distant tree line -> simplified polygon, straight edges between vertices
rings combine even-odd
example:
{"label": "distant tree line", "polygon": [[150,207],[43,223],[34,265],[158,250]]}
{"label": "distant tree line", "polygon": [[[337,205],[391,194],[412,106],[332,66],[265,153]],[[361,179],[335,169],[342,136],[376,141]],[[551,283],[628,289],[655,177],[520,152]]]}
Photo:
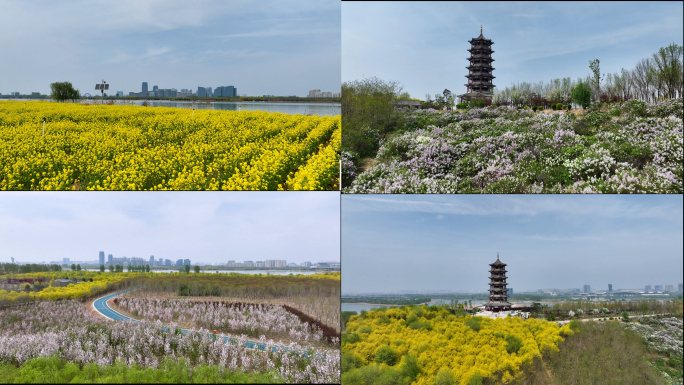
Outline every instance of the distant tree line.
{"label": "distant tree line", "polygon": [[524,82],[514,84],[501,90],[495,90],[492,105],[531,105],[548,107],[553,104],[560,103],[567,104],[574,102],[572,92],[577,85],[584,84],[590,86],[592,102],[622,102],[633,99],[649,102],[666,99],[681,97],[684,92],[682,79],[683,75],[682,57],[684,50],[682,46],[674,43],[666,47],[661,48],[649,58],[641,59],[631,71],[624,68],[619,72],[601,75],[598,60],[591,60],[590,65],[592,75],[572,81],[571,77],[553,79],[549,82],[530,83]]}
{"label": "distant tree line", "polygon": [[424,303],[432,301],[430,297],[420,297],[398,298],[390,299],[392,298],[369,298],[360,297],[356,298],[342,298],[341,301],[343,303],[364,303],[377,304],[400,305],[410,305]]}
{"label": "distant tree line", "polygon": [[62,267],[56,264],[47,265],[41,264],[21,264],[21,265],[13,263],[0,263],[0,275],[7,274],[19,274],[39,272],[62,271]]}

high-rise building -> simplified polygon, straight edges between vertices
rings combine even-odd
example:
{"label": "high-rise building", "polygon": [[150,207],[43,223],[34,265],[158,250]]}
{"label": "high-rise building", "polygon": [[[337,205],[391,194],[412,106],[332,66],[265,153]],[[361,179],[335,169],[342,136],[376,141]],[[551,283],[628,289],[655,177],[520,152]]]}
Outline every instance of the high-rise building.
{"label": "high-rise building", "polygon": [[650,285],[645,285],[645,287],[644,291],[649,292],[652,290],[652,286]]}
{"label": "high-rise building", "polygon": [[591,285],[583,285],[583,293],[590,293],[591,291]]}
{"label": "high-rise building", "polygon": [[158,86],[157,85],[153,85],[153,91],[154,91],[158,90]]}
{"label": "high-rise building", "polygon": [[164,262],[162,258],[159,258],[156,264],[156,266],[164,266]]}
{"label": "high-rise building", "polygon": [[508,296],[512,296],[513,294],[513,288],[508,288],[507,290],[507,294]]}
{"label": "high-rise building", "polygon": [[244,267],[254,267],[254,262],[250,260],[251,261],[244,261],[243,264]]}
{"label": "high-rise building", "polygon": [[684,285],[681,283],[679,283],[678,286],[678,292],[680,292],[680,293],[684,291]]}
{"label": "high-rise building", "polygon": [[492,90],[495,86],[491,82],[495,78],[492,74],[494,69],[492,66],[493,59],[491,54],[495,52],[491,48],[493,42],[483,36],[481,26],[481,33],[479,37],[469,40],[471,47],[468,51],[471,55],[466,59],[470,62],[467,68],[470,72],[465,76],[468,80],[466,94],[458,95],[463,101],[478,100],[484,100],[490,103],[493,96]]}
{"label": "high-rise building", "polygon": [[147,82],[143,82],[142,85],[142,91],[143,93],[148,92],[148,84]]}
{"label": "high-rise building", "polygon": [[268,267],[275,268],[282,267],[286,267],[287,263],[286,260],[265,260],[265,267],[270,268]]}
{"label": "high-rise building", "polygon": [[149,266],[154,266],[155,264],[154,254],[153,256],[152,254],[149,258]]}
{"label": "high-rise building", "polygon": [[613,285],[612,284],[608,284],[608,291],[611,292],[612,292],[612,287]]}
{"label": "high-rise building", "polygon": [[123,97],[124,95],[124,91],[117,91],[116,96],[119,97]]}
{"label": "high-rise building", "polygon": [[655,291],[663,291],[663,285],[655,285],[654,288]]}
{"label": "high-rise building", "polygon": [[226,264],[227,267],[235,267],[235,260],[229,260]]}
{"label": "high-rise building", "polygon": [[212,87],[207,87],[206,89],[207,97],[213,97]]}
{"label": "high-rise building", "polygon": [[14,257],[11,257],[12,264],[14,264]]}
{"label": "high-rise building", "polygon": [[497,312],[500,311],[510,310],[512,305],[508,301],[507,278],[506,274],[507,270],[505,268],[506,264],[501,262],[497,252],[497,259],[494,263],[490,264],[490,279],[489,298],[485,306],[485,310]]}
{"label": "high-rise building", "polygon": [[304,267],[311,267],[312,265],[312,263],[308,261],[301,263],[301,266]]}
{"label": "high-rise building", "polygon": [[177,260],[175,265],[178,266],[183,266],[183,259],[179,259]]}
{"label": "high-rise building", "polygon": [[665,290],[667,292],[674,292],[674,285],[665,285],[664,291]]}
{"label": "high-rise building", "polygon": [[113,265],[113,256],[112,254],[108,254],[108,262],[107,260],[109,266]]}
{"label": "high-rise building", "polygon": [[68,258],[63,258],[63,264],[66,265],[70,265],[70,259]]}
{"label": "high-rise building", "polygon": [[316,95],[320,94],[321,90],[319,89],[313,89],[308,92],[308,97],[319,97]]}
{"label": "high-rise building", "polygon": [[191,265],[191,263],[190,259],[184,259],[183,262],[184,265]]}
{"label": "high-rise building", "polygon": [[207,97],[207,89],[204,87],[198,87],[197,94],[198,97]]}
{"label": "high-rise building", "polygon": [[172,266],[172,261],[169,259],[165,259],[164,264],[164,265],[168,267]]}
{"label": "high-rise building", "polygon": [[99,263],[100,265],[104,265],[105,263],[105,253],[104,251],[100,251],[99,254]]}

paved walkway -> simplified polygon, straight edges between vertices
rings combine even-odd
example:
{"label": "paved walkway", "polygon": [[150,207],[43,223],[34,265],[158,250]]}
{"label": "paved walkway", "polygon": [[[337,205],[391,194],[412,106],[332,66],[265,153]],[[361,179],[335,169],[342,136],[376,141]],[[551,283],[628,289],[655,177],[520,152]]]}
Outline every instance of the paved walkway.
{"label": "paved walkway", "polygon": [[[140,320],[133,319],[115,311],[107,303],[107,301],[126,292],[137,289],[138,288],[134,288],[115,293],[96,299],[93,303],[94,309],[104,317],[114,320],[119,320],[141,322]],[[263,351],[267,349],[267,343],[252,341],[248,340],[244,345],[248,348],[256,348]],[[213,337],[222,337],[225,344],[226,343],[237,344],[238,340],[237,338],[226,336],[220,336],[210,333],[209,335]],[[190,330],[181,328],[180,331],[186,335],[190,332]],[[278,346],[276,345],[271,347],[272,352],[277,352]],[[166,332],[172,331],[164,325],[163,331]],[[308,359],[308,352],[304,351],[304,357]],[[289,347],[284,347],[284,351],[289,351]],[[194,332],[200,335],[204,333]]]}

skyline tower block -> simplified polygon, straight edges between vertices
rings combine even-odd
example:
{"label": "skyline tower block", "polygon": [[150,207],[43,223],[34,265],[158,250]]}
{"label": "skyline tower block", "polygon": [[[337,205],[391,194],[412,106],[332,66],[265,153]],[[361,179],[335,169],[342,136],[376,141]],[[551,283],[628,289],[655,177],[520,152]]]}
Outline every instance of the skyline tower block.
{"label": "skyline tower block", "polygon": [[148,83],[146,82],[142,82],[142,92],[148,92]]}
{"label": "skyline tower block", "polygon": [[470,62],[467,68],[469,72],[465,77],[469,80],[466,85],[467,93],[458,96],[463,101],[480,100],[484,100],[487,105],[491,104],[491,100],[493,96],[492,89],[496,86],[491,83],[495,77],[492,74],[494,69],[492,66],[493,59],[491,54],[495,52],[491,48],[493,42],[483,36],[481,26],[481,33],[479,37],[469,40],[471,47],[468,51],[471,55],[466,59]]}
{"label": "skyline tower block", "polygon": [[506,264],[501,262],[497,252],[497,259],[494,263],[490,264],[490,277],[489,298],[487,303],[485,303],[485,310],[496,312],[511,310],[511,305],[508,301],[506,269],[505,268]]}

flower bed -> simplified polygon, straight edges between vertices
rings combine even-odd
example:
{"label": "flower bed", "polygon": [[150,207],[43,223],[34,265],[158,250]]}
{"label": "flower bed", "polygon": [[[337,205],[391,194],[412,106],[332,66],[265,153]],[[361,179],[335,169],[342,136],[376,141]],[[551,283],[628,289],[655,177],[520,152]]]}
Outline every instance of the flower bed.
{"label": "flower bed", "polygon": [[506,107],[473,109],[464,113],[425,111],[406,112],[404,130],[383,143],[376,157],[377,163],[344,187],[344,193],[682,193],[682,98],[657,104],[640,106],[633,102],[616,111],[617,117],[594,111],[581,117],[564,113],[538,113]]}

